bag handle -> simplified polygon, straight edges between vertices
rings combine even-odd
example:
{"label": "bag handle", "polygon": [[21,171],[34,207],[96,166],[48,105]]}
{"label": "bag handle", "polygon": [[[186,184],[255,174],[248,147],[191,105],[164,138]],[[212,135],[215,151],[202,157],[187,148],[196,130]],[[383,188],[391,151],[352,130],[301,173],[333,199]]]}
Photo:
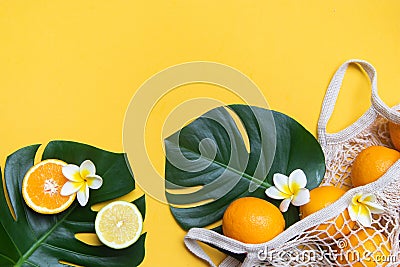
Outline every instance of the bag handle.
{"label": "bag handle", "polygon": [[392,121],[400,124],[400,114],[386,105],[380,98],[378,94],[377,85],[377,73],[375,69],[371,64],[366,61],[357,59],[351,59],[342,64],[338,69],[334,75],[329,85],[323,101],[320,117],[318,123],[318,134],[319,140],[323,146],[326,145],[326,136],[327,132],[326,130],[327,124],[333,112],[337,99],[345,74],[349,65],[353,63],[357,64],[368,74],[371,84],[372,91],[371,98],[371,102],[373,107],[379,114]]}
{"label": "bag handle", "polygon": [[400,124],[400,112],[392,108],[391,108],[379,97],[376,86],[374,87],[373,85],[372,90],[372,94],[371,98],[372,104],[374,108],[379,114],[387,119],[392,122],[398,124]]}
{"label": "bag handle", "polygon": [[249,246],[241,242],[235,241],[216,232],[201,228],[191,228],[184,238],[184,242],[187,248],[195,255],[205,261],[210,265],[208,266],[217,267],[213,262],[209,256],[199,245],[198,241],[205,243],[209,245],[213,245],[220,248],[233,253],[238,254],[248,254],[245,260],[242,264],[237,260],[228,256],[218,267],[248,266],[251,260],[253,255],[250,255],[249,250],[250,252]]}

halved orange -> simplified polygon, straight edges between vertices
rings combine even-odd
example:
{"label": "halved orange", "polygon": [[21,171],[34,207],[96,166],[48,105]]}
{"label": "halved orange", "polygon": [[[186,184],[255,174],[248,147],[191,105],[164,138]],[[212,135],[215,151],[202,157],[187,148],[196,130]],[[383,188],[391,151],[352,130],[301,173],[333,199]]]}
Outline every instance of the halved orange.
{"label": "halved orange", "polygon": [[44,214],[52,214],[59,213],[67,209],[73,202],[77,194],[73,194],[68,196],[63,196],[60,194],[62,186],[68,181],[62,172],[62,167],[68,164],[58,159],[48,159],[43,161],[42,161],[30,168],[23,179],[22,188],[22,195],[27,205],[35,211]]}

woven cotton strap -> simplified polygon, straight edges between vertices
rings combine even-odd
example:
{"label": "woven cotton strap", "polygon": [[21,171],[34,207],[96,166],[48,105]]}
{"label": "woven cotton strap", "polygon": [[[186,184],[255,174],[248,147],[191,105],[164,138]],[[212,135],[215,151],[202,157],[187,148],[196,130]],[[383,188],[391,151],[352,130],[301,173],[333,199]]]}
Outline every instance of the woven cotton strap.
{"label": "woven cotton strap", "polygon": [[223,260],[219,266],[220,267],[237,267],[241,266],[241,262],[236,259],[232,257],[229,256],[227,257]]}
{"label": "woven cotton strap", "polygon": [[[249,250],[248,245],[238,242],[212,231],[206,229],[198,228],[191,228],[183,240],[186,246],[193,254],[207,262],[210,266],[214,267],[216,266],[211,259],[206,253],[199,245],[198,241],[211,245],[217,246],[217,247],[236,254],[248,254]],[[228,266],[233,267],[241,265],[239,261],[231,257],[227,257],[218,267],[226,267]],[[250,261],[249,256],[241,266],[246,266],[246,262]]]}
{"label": "woven cotton strap", "polygon": [[385,104],[379,96],[378,97],[377,87],[375,86],[376,87],[372,87],[372,104],[376,111],[381,115],[387,119],[397,124],[400,124],[400,112],[399,112]]}
{"label": "woven cotton strap", "polygon": [[322,146],[326,146],[326,136],[327,132],[326,130],[327,124],[333,112],[336,102],[343,80],[345,74],[347,69],[350,64],[355,63],[359,65],[368,75],[371,83],[372,92],[371,97],[371,101],[373,109],[378,113],[388,119],[396,123],[400,123],[400,114],[386,105],[381,99],[378,94],[377,85],[377,74],[375,68],[369,63],[363,60],[353,59],[347,61],[338,68],[331,81],[328,87],[323,103],[320,117],[318,123],[318,134],[319,140]]}

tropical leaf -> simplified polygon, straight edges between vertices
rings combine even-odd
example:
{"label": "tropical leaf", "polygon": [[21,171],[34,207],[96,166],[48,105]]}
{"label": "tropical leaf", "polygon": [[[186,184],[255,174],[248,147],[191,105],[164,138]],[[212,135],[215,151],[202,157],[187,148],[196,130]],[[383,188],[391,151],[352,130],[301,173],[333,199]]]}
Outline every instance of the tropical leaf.
{"label": "tropical leaf", "polygon": [[[232,105],[226,107],[238,117],[246,132],[250,147],[250,152],[246,150],[245,140],[232,116],[224,106],[211,110],[169,137],[165,139],[166,157],[165,175],[166,181],[166,196],[170,204],[171,212],[180,226],[187,230],[193,227],[203,227],[211,224],[221,219],[226,208],[235,199],[246,196],[253,196],[267,199],[276,205],[280,205],[278,201],[266,198],[264,190],[273,184],[272,179],[274,173],[288,174],[299,167],[305,172],[308,179],[307,188],[311,189],[317,187],[321,182],[325,172],[324,156],[321,148],[314,136],[295,120],[281,113],[256,107],[241,105]],[[284,213],[287,226],[299,220],[298,208],[291,205],[288,211]],[[194,191],[187,193],[187,189]],[[186,204],[192,204],[189,208]]]}
{"label": "tropical leaf", "polygon": [[[21,186],[24,175],[33,164],[35,156],[40,145],[34,145],[23,148],[15,152],[7,158],[4,175],[4,182],[0,186],[0,266],[65,266],[65,262],[83,266],[137,266],[142,262],[145,252],[144,245],[146,234],[142,234],[139,240],[132,246],[122,250],[116,250],[103,246],[90,246],[76,239],[74,235],[78,233],[94,233],[94,222],[96,213],[90,209],[90,205],[119,197],[129,192],[135,188],[134,180],[126,164],[124,155],[105,151],[88,145],[65,141],[53,141],[47,145],[41,159],[53,158],[60,159],[70,163],[79,164],[86,159],[91,159],[97,167],[97,173],[103,177],[104,183],[100,189],[91,191],[89,203],[86,207],[81,207],[75,203],[64,212],[54,215],[43,215],[35,212],[26,205],[21,195]],[[143,196],[134,201],[144,217],[145,214],[145,200]],[[8,206],[6,200],[6,193],[8,193],[11,206],[15,214],[15,220]],[[2,188],[6,184],[6,191]]]}

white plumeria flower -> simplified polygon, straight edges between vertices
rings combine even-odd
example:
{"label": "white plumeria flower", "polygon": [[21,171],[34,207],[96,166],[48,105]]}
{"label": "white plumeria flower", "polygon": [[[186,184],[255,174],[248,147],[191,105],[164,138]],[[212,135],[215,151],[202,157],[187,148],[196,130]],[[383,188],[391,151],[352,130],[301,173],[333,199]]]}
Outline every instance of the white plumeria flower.
{"label": "white plumeria flower", "polygon": [[85,206],[87,204],[89,197],[89,188],[93,189],[97,189],[102,186],[103,180],[100,176],[96,175],[96,170],[95,166],[92,161],[88,160],[83,161],[79,167],[73,164],[70,164],[63,166],[62,171],[63,175],[69,180],[63,186],[61,190],[61,195],[65,196],[73,194],[77,192],[78,201],[81,206]]}
{"label": "white plumeria flower", "polygon": [[377,203],[375,195],[366,193],[359,192],[353,196],[352,200],[348,207],[349,214],[352,221],[358,221],[362,225],[366,227],[371,226],[372,220],[372,214],[380,214],[384,211],[384,207]]}
{"label": "white plumeria flower", "polygon": [[285,213],[288,209],[291,202],[295,206],[302,206],[310,201],[310,194],[309,190],[305,187],[307,183],[307,179],[305,173],[300,169],[296,169],[288,176],[279,173],[275,173],[273,177],[273,181],[275,186],[272,186],[265,191],[266,195],[271,198],[280,200],[283,199],[280,205],[280,211]]}

